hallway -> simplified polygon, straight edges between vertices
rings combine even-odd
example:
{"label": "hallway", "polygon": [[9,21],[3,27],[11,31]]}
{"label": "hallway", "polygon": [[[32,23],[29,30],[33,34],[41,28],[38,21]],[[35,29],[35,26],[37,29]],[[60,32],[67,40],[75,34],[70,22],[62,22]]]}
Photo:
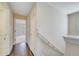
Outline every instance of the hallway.
{"label": "hallway", "polygon": [[39,2],[7,2],[4,3],[0,3],[0,21],[1,19],[0,24],[0,56],[65,56],[69,55],[67,56],[75,55],[73,56],[78,55],[79,57],[79,3],[70,3],[66,2],[68,3],[63,2],[59,3],[57,2],[58,3],[51,2],[53,3],[46,2],[48,3],[44,2],[45,3]]}
{"label": "hallway", "polygon": [[33,56],[27,44],[25,43],[21,43],[14,45],[13,49],[10,55],[11,56]]}

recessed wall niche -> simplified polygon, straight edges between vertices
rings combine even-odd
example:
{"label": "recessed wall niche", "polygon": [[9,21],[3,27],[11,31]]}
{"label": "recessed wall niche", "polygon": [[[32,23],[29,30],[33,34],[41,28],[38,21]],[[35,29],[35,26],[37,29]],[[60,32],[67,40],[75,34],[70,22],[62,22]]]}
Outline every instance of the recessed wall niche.
{"label": "recessed wall niche", "polygon": [[74,12],[76,13],[69,14],[68,17],[68,35],[77,35],[78,37],[79,33],[79,12]]}

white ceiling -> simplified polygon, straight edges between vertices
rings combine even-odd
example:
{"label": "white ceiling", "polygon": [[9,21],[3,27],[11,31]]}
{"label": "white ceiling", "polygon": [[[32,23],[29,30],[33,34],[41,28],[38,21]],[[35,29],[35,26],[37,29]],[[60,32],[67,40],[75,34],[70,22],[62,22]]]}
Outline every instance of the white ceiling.
{"label": "white ceiling", "polygon": [[23,16],[27,16],[27,15],[32,7],[33,3],[34,2],[10,2],[8,3],[11,8],[13,11],[14,12],[18,14]]}
{"label": "white ceiling", "polygon": [[79,2],[48,2],[48,4],[57,8],[67,14],[72,14],[70,13],[78,12],[79,10]]}
{"label": "white ceiling", "polygon": [[[79,11],[79,2],[47,2],[48,4],[55,7],[56,8],[57,8],[66,14],[69,14]],[[32,8],[33,2],[9,2],[9,4],[11,8],[13,11],[14,12],[18,14],[23,16],[27,16],[31,8]]]}

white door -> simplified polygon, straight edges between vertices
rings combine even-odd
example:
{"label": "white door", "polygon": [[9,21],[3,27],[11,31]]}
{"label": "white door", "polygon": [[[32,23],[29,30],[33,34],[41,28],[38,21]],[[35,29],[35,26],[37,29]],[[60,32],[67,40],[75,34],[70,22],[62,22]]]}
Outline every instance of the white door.
{"label": "white door", "polygon": [[15,22],[15,44],[19,43],[26,42],[26,20],[24,19],[17,19],[16,17]]}
{"label": "white door", "polygon": [[12,16],[9,9],[7,9],[3,8],[5,9],[0,9],[0,56],[3,55],[9,55],[12,49],[13,43],[12,45],[13,36],[12,38],[13,35],[12,31],[13,33],[12,24],[12,20],[13,20],[11,16]]}

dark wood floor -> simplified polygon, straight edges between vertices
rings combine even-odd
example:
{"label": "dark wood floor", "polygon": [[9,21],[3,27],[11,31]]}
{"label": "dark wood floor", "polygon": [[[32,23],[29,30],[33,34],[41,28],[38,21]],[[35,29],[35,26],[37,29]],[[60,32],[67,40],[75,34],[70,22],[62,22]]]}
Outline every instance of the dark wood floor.
{"label": "dark wood floor", "polygon": [[33,54],[30,49],[26,43],[20,43],[15,45],[14,45],[13,49],[10,55],[11,56],[33,56]]}

